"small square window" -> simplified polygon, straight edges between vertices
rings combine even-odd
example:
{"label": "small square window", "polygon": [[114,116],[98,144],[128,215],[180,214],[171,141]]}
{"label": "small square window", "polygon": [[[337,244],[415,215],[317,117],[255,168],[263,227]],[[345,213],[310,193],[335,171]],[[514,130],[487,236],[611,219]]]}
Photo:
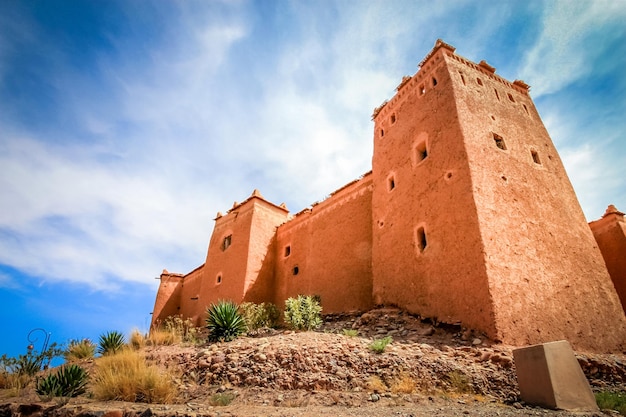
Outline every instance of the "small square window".
{"label": "small square window", "polygon": [[395,113],[391,115],[390,119],[392,124],[394,124],[396,121],[396,117]]}
{"label": "small square window", "polygon": [[224,251],[229,248],[229,247],[232,243],[232,235],[228,235],[223,239],[222,246],[222,251]]}
{"label": "small square window", "polygon": [[427,146],[425,141],[423,141],[418,144],[414,149],[414,154],[415,164],[419,163],[428,157],[428,151]]}
{"label": "small square window", "polygon": [[494,133],[493,136],[495,144],[498,148],[502,150],[506,150],[507,148],[504,139],[500,136]]}
{"label": "small square window", "polygon": [[531,150],[531,155],[534,163],[540,165],[541,163],[538,153],[534,150]]}

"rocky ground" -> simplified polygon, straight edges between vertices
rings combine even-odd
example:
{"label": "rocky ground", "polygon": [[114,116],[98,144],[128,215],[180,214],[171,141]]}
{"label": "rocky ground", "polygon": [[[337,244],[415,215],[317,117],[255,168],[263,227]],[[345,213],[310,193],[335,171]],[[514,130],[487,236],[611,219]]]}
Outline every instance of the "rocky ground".
{"label": "rocky ground", "polygon": [[[81,397],[61,406],[53,403],[33,403],[36,398],[26,396],[6,400],[0,408],[0,417],[36,415],[40,416],[149,417],[153,414],[164,416],[318,416],[458,416],[596,415],[545,410],[524,405],[519,399],[511,347],[493,344],[481,335],[452,326],[437,326],[395,309],[378,309],[364,314],[327,317],[324,326],[317,332],[297,332],[268,330],[230,342],[198,346],[163,346],[146,348],[146,358],[175,374],[180,390],[177,404],[155,405],[110,402],[97,403]],[[620,355],[577,354],[579,361],[594,389],[626,390],[626,356]],[[372,341],[389,335],[394,339],[381,354],[369,349]],[[358,336],[345,335],[343,330],[357,330]]]}

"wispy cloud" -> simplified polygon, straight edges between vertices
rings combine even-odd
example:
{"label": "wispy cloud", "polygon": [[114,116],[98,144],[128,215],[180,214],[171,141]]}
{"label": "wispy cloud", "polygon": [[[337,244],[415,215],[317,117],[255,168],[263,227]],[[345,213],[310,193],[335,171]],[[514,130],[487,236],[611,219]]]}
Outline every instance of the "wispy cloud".
{"label": "wispy cloud", "polygon": [[532,85],[534,97],[556,92],[581,78],[589,75],[597,67],[594,63],[600,55],[612,53],[610,48],[614,41],[624,38],[624,23],[626,19],[626,4],[623,0],[613,1],[581,1],[555,0],[544,4],[543,26],[535,43],[528,52],[520,76]]}
{"label": "wispy cloud", "polygon": [[[108,27],[100,34],[106,45],[85,45],[92,48],[82,62],[60,46],[34,20],[12,25],[0,39],[0,86],[19,64],[12,54],[22,45],[43,65],[28,69],[41,91],[7,95],[15,105],[1,104],[0,159],[0,199],[6,205],[0,212],[0,262],[46,280],[70,280],[100,289],[114,289],[126,280],[150,284],[163,267],[183,273],[203,262],[215,212],[228,210],[234,200],[245,199],[255,187],[276,204],[285,201],[293,211],[300,210],[371,168],[372,142],[371,110],[391,95],[402,75],[415,73],[417,63],[439,37],[456,44],[461,54],[491,62],[506,53],[496,49],[484,57],[484,44],[517,16],[508,4],[499,3],[487,12],[468,1],[419,3],[347,2],[315,7],[313,3],[174,2],[139,8],[132,3],[121,3],[120,29]],[[614,26],[623,12],[614,8],[606,12],[596,3],[557,4],[545,10],[542,30],[518,77],[532,83],[535,94],[545,95],[574,82],[586,70],[562,67],[561,62],[578,64],[594,56],[586,46],[595,39],[598,22]],[[584,192],[599,178],[599,169],[588,170],[586,165],[610,156],[580,143],[562,146],[564,158]],[[555,128],[557,142],[572,133],[557,127],[569,123],[555,110],[546,112]],[[562,19],[569,6],[574,10],[572,18]],[[150,36],[141,36],[140,30],[152,31]],[[577,172],[589,172],[578,180]]]}

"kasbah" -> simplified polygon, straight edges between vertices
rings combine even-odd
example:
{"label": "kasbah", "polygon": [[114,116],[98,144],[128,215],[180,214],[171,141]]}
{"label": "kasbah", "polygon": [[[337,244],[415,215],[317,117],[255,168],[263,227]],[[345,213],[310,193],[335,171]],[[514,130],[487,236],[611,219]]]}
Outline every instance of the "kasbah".
{"label": "kasbah", "polygon": [[511,82],[495,74],[495,68],[483,61],[477,64],[455,53],[455,48],[440,40],[421,62],[416,75],[403,77],[393,98],[374,110],[372,118],[374,124],[372,170],[332,193],[328,198],[292,216],[285,206],[266,201],[258,191],[223,214],[218,212],[204,264],[184,275],[162,271],[152,319],[153,324],[175,314],[202,324],[207,306],[220,300],[282,304],[286,299],[300,294],[321,296],[323,314],[364,311],[379,305],[392,305],[419,316],[480,331],[494,341],[517,346],[567,339],[576,349],[601,352],[623,351],[626,338],[626,225],[623,214],[611,205],[601,219],[588,224],[557,152],[529,94],[529,86],[520,80]]}

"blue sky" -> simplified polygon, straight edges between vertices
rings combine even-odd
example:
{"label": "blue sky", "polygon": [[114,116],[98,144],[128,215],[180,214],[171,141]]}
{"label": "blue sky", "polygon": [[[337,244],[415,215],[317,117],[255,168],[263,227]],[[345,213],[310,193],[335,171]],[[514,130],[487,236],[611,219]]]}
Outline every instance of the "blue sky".
{"label": "blue sky", "polygon": [[52,333],[51,340],[61,343],[71,338],[96,337],[107,330],[147,329],[161,269],[185,273],[203,263],[215,214],[248,197],[255,187],[270,200],[297,212],[372,168],[372,109],[391,97],[402,76],[415,74],[417,65],[439,37],[456,47],[458,53],[477,62],[485,58],[505,79],[522,79],[531,85],[531,94],[565,164],[588,221],[601,217],[608,203],[626,209],[626,0],[590,1],[329,1],[137,1],[12,0],[0,2],[0,306],[0,353],[24,353],[29,329],[41,327]]}

